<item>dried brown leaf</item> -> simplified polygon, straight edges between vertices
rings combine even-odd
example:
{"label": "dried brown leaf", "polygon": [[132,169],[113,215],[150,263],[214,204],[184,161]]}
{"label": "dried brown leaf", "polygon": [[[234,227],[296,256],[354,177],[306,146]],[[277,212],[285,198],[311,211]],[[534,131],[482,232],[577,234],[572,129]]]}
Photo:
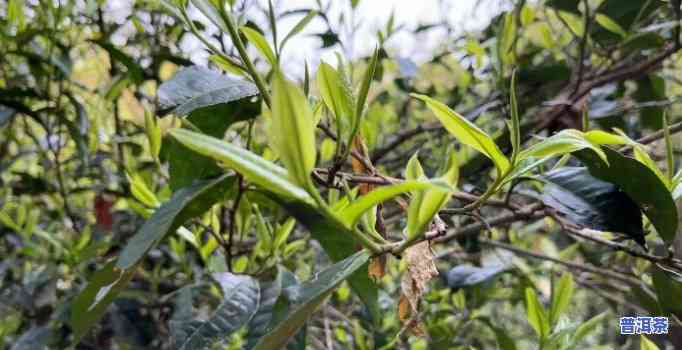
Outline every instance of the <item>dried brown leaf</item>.
{"label": "dried brown leaf", "polygon": [[407,264],[407,271],[402,275],[401,286],[402,293],[398,308],[400,320],[404,323],[410,322],[409,326],[412,332],[416,335],[424,335],[424,330],[418,319],[419,304],[430,280],[438,276],[438,271],[434,261],[435,257],[428,241],[424,241],[413,246],[405,250],[404,256]]}
{"label": "dried brown leaf", "polygon": [[385,273],[386,255],[382,255],[371,259],[368,267],[369,271],[369,276],[375,280],[378,280],[384,277]]}

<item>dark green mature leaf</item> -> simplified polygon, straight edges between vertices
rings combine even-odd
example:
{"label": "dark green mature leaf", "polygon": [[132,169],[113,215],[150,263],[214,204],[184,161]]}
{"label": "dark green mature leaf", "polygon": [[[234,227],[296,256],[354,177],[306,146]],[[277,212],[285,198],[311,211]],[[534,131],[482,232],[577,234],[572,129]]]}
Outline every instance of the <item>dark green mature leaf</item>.
{"label": "dark green mature leaf", "polygon": [[210,348],[216,342],[226,339],[232,334],[250,321],[258,309],[261,298],[261,291],[258,281],[248,276],[229,273],[215,273],[214,278],[220,283],[223,293],[223,300],[208,321],[185,320],[185,322],[176,320],[173,327],[175,331],[176,347],[181,350],[200,349]]}
{"label": "dark green mature leaf", "polygon": [[38,326],[40,327],[31,328],[17,339],[15,341],[10,350],[25,350],[48,349],[51,342],[55,336],[55,331],[48,326]]}
{"label": "dark green mature leaf", "polygon": [[548,0],[545,4],[548,6],[553,7],[559,10],[570,12],[577,14],[581,13],[578,8],[580,1],[576,0]]}
{"label": "dark green mature leaf", "polygon": [[641,244],[644,244],[644,234],[642,226],[642,217],[641,212],[637,204],[614,184],[600,180],[591,175],[586,167],[564,167],[548,173],[543,178],[549,183],[545,186],[542,199],[545,204],[559,211],[571,221],[578,224],[598,230],[625,233]]}
{"label": "dark green mature leaf", "polygon": [[[163,151],[169,163],[170,187],[174,190],[189,186],[197,179],[204,179],[214,177],[224,172],[212,158],[200,154],[181,144],[171,137],[165,137],[163,144]],[[191,112],[187,120],[205,134],[218,138],[222,138],[229,127],[234,123],[257,117],[259,104],[242,100],[228,103],[201,108]]]}
{"label": "dark green mature leaf", "polygon": [[2,126],[11,120],[11,119],[15,114],[16,113],[14,109],[1,105],[0,106],[0,127]]}
{"label": "dark green mature leaf", "polygon": [[216,203],[224,199],[225,194],[234,180],[233,176],[224,175],[216,179],[198,181],[191,186],[175,192],[169,201],[163,204],[132,238],[125,247],[119,256],[116,267],[125,270],[130,268],[136,264],[145,256],[147,252],[159,243],[168,232],[173,232],[187,220],[204,212]]}
{"label": "dark green mature leaf", "polygon": [[607,0],[602,3],[598,9],[598,13],[604,14],[616,22],[626,30],[629,30],[636,20],[644,19],[655,10],[661,6],[661,1],[622,0]]}
{"label": "dark green mature leaf", "polygon": [[286,312],[277,316],[268,328],[268,332],[258,343],[254,348],[260,350],[281,349],[286,345],[290,338],[294,336],[326,298],[339,284],[352,275],[367,266],[370,257],[369,253],[363,250],[339,262],[316,274],[314,278],[299,285],[295,285],[284,289],[283,296],[289,302]]}
{"label": "dark green mature leaf", "polygon": [[670,274],[660,269],[656,268],[652,273],[652,278],[654,287],[660,307],[666,312],[674,314],[678,316],[682,315],[682,304],[680,304],[679,299],[682,294],[682,283]]}
{"label": "dark green mature leaf", "polygon": [[261,296],[258,309],[247,325],[247,342],[246,349],[250,349],[254,347],[260,338],[266,334],[267,328],[271,321],[275,311],[275,305],[282,292],[282,289],[298,283],[295,276],[290,272],[282,267],[278,267],[275,278],[271,280],[264,278],[259,279],[260,284]]}
{"label": "dark green mature leaf", "polygon": [[[300,202],[284,201],[281,198],[273,196],[273,200],[277,202],[303,225],[309,230],[313,238],[318,241],[333,262],[337,262],[349,257],[357,251],[360,245],[347,230],[342,223],[323,215],[317,210],[310,206]],[[375,321],[380,320],[379,316],[379,308],[377,300],[378,294],[378,287],[368,276],[368,270],[367,266],[363,266],[348,279],[351,286],[368,308],[372,316]]]}
{"label": "dark green mature leaf", "polygon": [[[665,88],[665,81],[662,77],[652,74],[637,80],[637,89],[634,96],[638,103],[645,103],[653,101],[661,101],[666,99]],[[659,129],[663,127],[663,108],[660,106],[648,106],[640,109],[641,124],[652,129]]]}
{"label": "dark green mature leaf", "polygon": [[135,273],[135,268],[130,268],[123,270],[117,268],[115,262],[111,261],[102,269],[94,273],[87,286],[74,300],[71,312],[70,324],[74,331],[75,344],[104,316],[107,308],[114,300],[132,278]]}
{"label": "dark green mature leaf", "polygon": [[258,91],[255,85],[246,81],[235,79],[203,67],[193,66],[184,69],[168,81],[161,84],[158,91],[159,111],[161,115],[171,112],[177,116],[184,116],[200,108],[228,103],[248,97],[257,95]]}
{"label": "dark green mature leaf", "polygon": [[125,287],[135,273],[135,267],[146,254],[150,250],[162,240],[168,232],[173,232],[188,219],[204,212],[214,204],[223,199],[226,191],[234,180],[232,176],[224,175],[216,179],[201,181],[189,187],[176,192],[170,200],[162,205],[127,244],[121,253],[116,263],[112,262],[93,276],[87,288],[77,297],[72,310],[71,324],[75,331],[77,342],[103,316],[107,308]]}
{"label": "dark green mature leaf", "polygon": [[479,317],[475,319],[480,321],[487,325],[494,333],[496,338],[497,343],[500,349],[505,350],[515,350],[517,349],[516,345],[514,341],[506,331],[502,328],[495,326],[493,322],[489,318],[485,317]]}
{"label": "dark green mature leaf", "polygon": [[634,159],[623,155],[607,147],[602,147],[610,165],[605,164],[593,151],[585,150],[574,153],[588,168],[591,174],[601,180],[615,184],[633,200],[635,201],[654,226],[659,234],[666,242],[670,242],[674,239],[678,224],[678,215],[676,206],[671,194],[665,185],[655,173],[645,165]]}
{"label": "dark green mature leaf", "polygon": [[[636,21],[640,21],[646,19],[656,10],[660,7],[663,2],[659,1],[623,0],[607,0],[602,2],[596,11],[595,17],[607,18],[626,31],[630,31],[634,26]],[[597,41],[603,44],[617,44],[622,42],[622,38],[621,34],[614,33],[613,29],[608,29],[597,25],[592,26],[590,35]],[[577,9],[577,5],[580,1],[575,1],[575,13],[578,14]],[[560,0],[557,2],[568,2],[571,0]]]}
{"label": "dark green mature leaf", "polygon": [[456,290],[457,289],[477,285],[486,282],[490,280],[499,274],[509,269],[509,267],[502,265],[494,265],[482,267],[478,267],[467,265],[458,265],[447,272],[446,278],[448,287]]}
{"label": "dark green mature leaf", "polygon": [[321,39],[322,43],[322,47],[320,48],[328,48],[333,46],[340,42],[339,35],[331,30],[327,31],[323,33],[315,34],[313,35],[316,36]]}

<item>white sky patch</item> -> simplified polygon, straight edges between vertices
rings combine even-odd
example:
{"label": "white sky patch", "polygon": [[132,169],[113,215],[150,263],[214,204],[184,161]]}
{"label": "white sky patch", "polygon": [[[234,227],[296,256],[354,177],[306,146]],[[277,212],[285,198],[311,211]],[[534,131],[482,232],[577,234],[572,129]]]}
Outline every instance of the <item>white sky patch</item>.
{"label": "white sky patch", "polygon": [[[322,40],[312,35],[326,31],[326,25],[322,19],[316,18],[300,33],[288,42],[282,54],[282,63],[292,75],[303,76],[304,61],[308,63],[313,73],[321,60],[336,64],[336,53],[340,53],[346,59],[355,59],[369,55],[378,42],[377,31],[385,29],[391,15],[395,16],[394,22],[397,32],[386,42],[385,46],[393,56],[408,58],[417,63],[428,61],[438,48],[449,42],[453,42],[455,36],[479,30],[485,27],[493,16],[509,7],[508,0],[502,0],[362,0],[355,11],[350,10],[350,0],[332,0],[329,9],[324,12],[332,22],[332,26],[339,35],[345,47],[336,46],[326,49],[320,49]],[[190,59],[199,64],[205,64],[208,54],[198,40],[187,36],[181,44],[181,49],[190,55]],[[278,14],[293,10],[317,8],[317,0],[273,0]],[[278,33],[280,41],[304,15],[298,14],[286,17],[278,21]],[[419,33],[413,33],[418,26],[446,22],[454,29],[454,33],[447,34],[444,29],[433,29]],[[249,18],[253,18],[260,25],[267,29],[268,22],[265,13],[256,6],[248,8]],[[209,35],[216,32],[216,28],[195,9],[189,13],[207,25]],[[342,16],[346,22],[352,21],[358,25],[355,34],[351,37],[348,24],[342,25],[338,21]],[[262,9],[267,8],[267,0],[258,0]],[[267,34],[267,39],[272,44],[271,36]]]}

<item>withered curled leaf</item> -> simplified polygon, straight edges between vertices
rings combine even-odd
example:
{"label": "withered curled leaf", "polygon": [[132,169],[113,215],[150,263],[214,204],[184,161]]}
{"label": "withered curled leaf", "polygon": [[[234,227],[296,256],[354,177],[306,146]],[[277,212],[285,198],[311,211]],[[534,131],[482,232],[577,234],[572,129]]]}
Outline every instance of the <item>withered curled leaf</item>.
{"label": "withered curled leaf", "polygon": [[425,291],[429,281],[438,275],[438,271],[434,262],[435,258],[429,241],[424,241],[413,246],[407,249],[404,255],[407,265],[407,271],[402,275],[401,286],[402,293],[398,308],[399,318],[403,323],[407,323],[413,333],[417,335],[424,335],[424,330],[418,318],[419,303]]}

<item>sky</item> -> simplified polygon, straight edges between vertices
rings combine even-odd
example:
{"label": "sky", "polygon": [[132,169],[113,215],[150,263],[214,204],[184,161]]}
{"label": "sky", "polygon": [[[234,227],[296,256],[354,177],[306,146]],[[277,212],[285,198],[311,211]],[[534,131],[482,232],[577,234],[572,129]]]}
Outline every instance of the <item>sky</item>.
{"label": "sky", "polygon": [[[393,54],[402,57],[408,57],[417,63],[429,60],[436,47],[445,41],[445,30],[432,30],[416,35],[410,31],[420,25],[448,21],[459,34],[480,29],[486,26],[492,16],[507,6],[508,0],[447,0],[440,2],[436,0],[361,0],[355,12],[354,21],[360,25],[354,39],[343,53],[339,47],[320,51],[320,40],[310,34],[324,32],[325,26],[321,19],[313,20],[304,31],[292,39],[287,45],[283,53],[283,61],[287,62],[295,70],[303,66],[304,61],[309,63],[314,69],[321,61],[336,62],[336,53],[340,52],[347,60],[368,55],[378,43],[376,32],[386,27],[389,17],[394,13],[396,26],[403,27],[386,44]],[[316,0],[273,0],[278,13],[298,9],[317,8]],[[342,12],[347,19],[351,17],[350,0],[326,0],[322,3],[332,3],[327,13],[331,19],[338,19]],[[202,44],[195,40],[187,40],[180,45],[185,52],[195,52],[198,56],[192,58],[196,61],[206,60],[201,52]],[[304,15],[284,17],[278,24],[280,40]],[[258,23],[267,24],[264,14],[255,9],[254,16],[260,19]],[[265,9],[268,0],[258,0]],[[195,11],[196,18],[202,18],[201,14]]]}
{"label": "sky", "polygon": [[[445,31],[440,29],[429,30],[416,35],[411,31],[420,25],[437,23],[447,21],[458,35],[479,30],[486,26],[490,19],[499,12],[508,8],[512,0],[360,0],[357,9],[351,15],[350,6],[351,0],[321,0],[325,4],[331,4],[329,10],[325,12],[330,19],[337,20],[343,13],[345,18],[352,18],[359,26],[353,41],[342,36],[342,41],[348,45],[344,51],[337,47],[320,51],[321,41],[311,34],[324,32],[325,28],[324,22],[319,18],[312,21],[304,31],[289,41],[284,51],[282,60],[293,74],[302,75],[303,62],[307,62],[313,69],[323,60],[329,62],[336,62],[336,53],[341,53],[345,59],[353,59],[369,55],[378,42],[377,31],[385,28],[392,13],[395,17],[395,26],[401,28],[385,45],[393,55],[410,59],[418,64],[430,59],[436,48],[447,40]],[[206,64],[208,55],[201,42],[191,36],[187,36],[180,44],[181,51],[189,54],[189,58],[197,64]],[[273,0],[277,14],[292,10],[317,8],[316,0]],[[109,1],[107,14],[120,23],[124,23],[125,19],[132,9],[132,1]],[[280,39],[304,16],[302,15],[284,17],[278,24]],[[267,25],[267,17],[255,4],[247,10],[250,18],[255,18],[260,25]],[[124,45],[126,33],[136,30],[128,20],[113,40],[117,44]],[[205,23],[209,34],[215,33],[216,29],[198,10],[190,8],[190,15],[195,19]],[[267,0],[253,0],[258,2],[262,8],[267,8]]]}

